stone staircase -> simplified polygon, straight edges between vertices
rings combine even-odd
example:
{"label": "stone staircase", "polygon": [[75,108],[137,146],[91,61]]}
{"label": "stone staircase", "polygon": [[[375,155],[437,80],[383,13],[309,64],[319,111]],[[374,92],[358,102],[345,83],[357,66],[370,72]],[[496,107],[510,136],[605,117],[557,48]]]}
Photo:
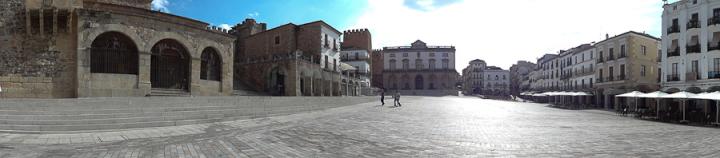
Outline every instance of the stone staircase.
{"label": "stone staircase", "polygon": [[322,110],[337,107],[372,102],[375,98],[356,97],[358,98],[342,97],[237,97],[157,97],[135,98],[106,98],[38,100],[8,99],[0,100],[0,131],[7,132],[30,133],[73,133],[93,131],[111,131],[126,129],[196,124],[284,115]]}

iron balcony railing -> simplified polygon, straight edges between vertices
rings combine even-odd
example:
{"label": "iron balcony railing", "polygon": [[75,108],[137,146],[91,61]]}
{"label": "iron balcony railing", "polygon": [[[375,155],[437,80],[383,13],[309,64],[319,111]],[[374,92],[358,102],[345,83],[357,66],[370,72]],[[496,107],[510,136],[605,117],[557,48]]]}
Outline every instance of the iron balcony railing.
{"label": "iron balcony railing", "polygon": [[688,30],[694,28],[700,28],[700,21],[697,19],[691,19],[687,24],[686,26]]}
{"label": "iron balcony railing", "polygon": [[679,26],[675,25],[672,26],[667,29],[667,34],[679,33],[680,31]]}
{"label": "iron balcony railing", "polygon": [[667,57],[681,56],[680,55],[680,50],[678,46],[677,48],[673,49],[672,49],[668,52]]}
{"label": "iron balcony railing", "polygon": [[720,50],[720,43],[715,43],[709,42],[708,45],[708,51],[719,50]]}
{"label": "iron balcony railing", "polygon": [[708,79],[720,79],[720,71],[709,71],[708,74]]}
{"label": "iron balcony railing", "polygon": [[607,61],[610,61],[615,59],[614,55],[610,54],[607,58]]}
{"label": "iron balcony railing", "polygon": [[619,75],[615,78],[617,82],[618,81],[621,81],[626,79],[626,76],[624,75]]}
{"label": "iron balcony railing", "polygon": [[717,25],[715,24],[720,24],[720,16],[714,16],[708,19],[708,26]]}
{"label": "iron balcony railing", "polygon": [[680,81],[680,78],[678,74],[670,74],[672,75],[667,75],[667,81],[670,82],[676,81]]}
{"label": "iron balcony railing", "polygon": [[602,57],[597,59],[597,63],[601,63],[605,61],[604,60]]}
{"label": "iron balcony railing", "polygon": [[686,74],[686,81],[696,81],[700,79],[699,73],[695,72],[689,72],[687,73]]}
{"label": "iron balcony railing", "polygon": [[700,44],[694,44],[696,45],[692,45],[686,46],[686,52],[687,54],[696,53],[700,53],[701,51],[701,49]]}

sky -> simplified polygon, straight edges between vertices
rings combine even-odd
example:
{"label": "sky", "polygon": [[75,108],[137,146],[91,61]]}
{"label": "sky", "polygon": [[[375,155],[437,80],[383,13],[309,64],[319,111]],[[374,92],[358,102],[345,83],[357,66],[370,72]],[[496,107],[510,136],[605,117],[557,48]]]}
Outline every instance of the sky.
{"label": "sky", "polygon": [[216,26],[227,27],[233,26],[247,18],[253,18],[260,22],[267,23],[269,28],[289,23],[301,24],[318,20],[323,20],[339,30],[366,28],[371,31],[373,39],[373,48],[378,49],[389,46],[405,46],[417,40],[422,40],[429,45],[450,45],[456,47],[456,70],[461,71],[472,59],[481,59],[492,65],[507,69],[519,60],[524,60],[534,62],[545,53],[556,53],[586,43],[602,41],[606,34],[613,36],[629,31],[645,32],[660,38],[662,4],[662,0],[153,0],[153,9],[204,21]]}

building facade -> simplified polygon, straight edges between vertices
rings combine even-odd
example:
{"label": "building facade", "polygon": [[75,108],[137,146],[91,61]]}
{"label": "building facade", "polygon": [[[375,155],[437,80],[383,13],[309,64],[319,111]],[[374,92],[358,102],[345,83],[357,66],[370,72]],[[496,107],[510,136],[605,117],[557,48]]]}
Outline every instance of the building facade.
{"label": "building facade", "polygon": [[54,1],[32,0],[6,0],[1,3],[3,8],[0,20],[0,39],[10,42],[0,42],[0,83],[5,97],[20,98],[112,97],[120,97],[158,95],[230,95],[232,91],[232,64],[234,45],[234,39],[227,31],[196,20],[165,13],[150,10],[151,0],[122,1],[118,0],[76,0]]}
{"label": "building facade", "polygon": [[501,69],[501,68],[493,66],[489,66],[483,71],[482,75],[484,78],[483,83],[482,94],[487,95],[500,96],[504,96],[509,95],[510,91],[510,71]]}
{"label": "building facade", "polygon": [[[515,64],[513,64],[510,68],[510,94],[515,95],[517,95],[516,96],[525,91],[529,91],[529,76],[532,71],[537,67],[534,63],[526,61],[519,61]],[[524,87],[523,82],[527,82]]]}
{"label": "building facade", "polygon": [[350,48],[341,50],[341,61],[353,67],[351,71],[345,73],[352,73],[352,80],[343,81],[344,83],[349,81],[351,85],[359,85],[359,89],[366,95],[371,95],[371,80],[370,53],[365,49]]}
{"label": "building facade", "polygon": [[534,87],[533,91],[543,92],[546,91],[552,91],[557,90],[557,86],[559,75],[559,70],[555,67],[558,67],[557,61],[558,55],[556,54],[546,54],[537,60],[537,68],[536,68],[531,87]]}
{"label": "building facade", "polygon": [[662,43],[661,67],[662,73],[661,78],[662,90],[668,92],[687,91],[697,93],[704,91],[720,91],[720,24],[720,1],[702,0],[682,0],[671,4],[667,4],[663,6],[662,25],[663,30],[662,39]]}
{"label": "building facade", "polygon": [[614,96],[620,94],[635,91],[649,92],[660,89],[657,79],[658,69],[656,57],[660,46],[660,39],[647,34],[630,31],[613,37],[608,37],[604,40],[595,44],[597,56],[595,70],[596,83],[594,84],[596,99],[596,103],[607,109],[617,109],[619,104]]}
{"label": "building facade", "polygon": [[283,25],[269,30],[251,31],[241,30],[248,28],[262,28],[252,25],[265,25],[254,23],[253,19],[249,19],[233,29],[233,32],[255,32],[255,34],[236,34],[237,41],[243,43],[243,48],[237,54],[241,60],[237,65],[240,80],[251,90],[277,96],[338,96],[343,95],[342,86],[342,76],[340,66],[340,37],[342,33],[323,21],[318,21],[300,25],[290,24]]}
{"label": "building facade", "polygon": [[487,67],[487,65],[485,61],[479,59],[475,59],[475,60],[470,61],[468,66],[467,67],[463,69],[462,76],[462,87],[464,95],[481,94],[483,90],[483,72]]}
{"label": "building facade", "polygon": [[454,95],[459,95],[456,86],[458,74],[455,68],[455,47],[451,46],[428,46],[423,42],[419,40],[409,46],[387,47],[383,48],[384,68],[383,66],[384,89],[391,91],[397,91],[405,95],[424,95],[431,96]]}

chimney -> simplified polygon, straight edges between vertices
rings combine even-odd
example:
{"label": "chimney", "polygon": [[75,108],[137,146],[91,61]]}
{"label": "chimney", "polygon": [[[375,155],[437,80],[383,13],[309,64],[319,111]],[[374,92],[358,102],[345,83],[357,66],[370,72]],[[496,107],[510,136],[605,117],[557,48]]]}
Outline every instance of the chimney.
{"label": "chimney", "polygon": [[606,39],[609,39],[609,34],[606,33]]}

